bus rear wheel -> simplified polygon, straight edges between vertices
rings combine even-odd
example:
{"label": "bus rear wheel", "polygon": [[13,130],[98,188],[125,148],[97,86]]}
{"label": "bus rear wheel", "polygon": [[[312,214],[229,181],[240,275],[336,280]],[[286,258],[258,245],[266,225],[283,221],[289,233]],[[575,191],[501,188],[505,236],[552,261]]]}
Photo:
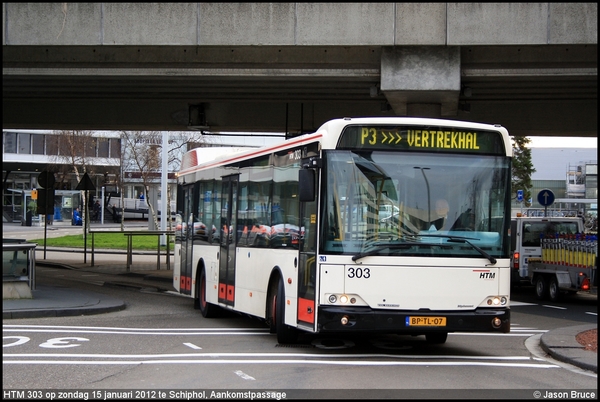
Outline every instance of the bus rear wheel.
{"label": "bus rear wheel", "polygon": [[205,269],[201,269],[200,278],[198,282],[198,305],[200,310],[203,317],[208,318],[216,318],[219,314],[219,307],[206,301],[206,278]]}

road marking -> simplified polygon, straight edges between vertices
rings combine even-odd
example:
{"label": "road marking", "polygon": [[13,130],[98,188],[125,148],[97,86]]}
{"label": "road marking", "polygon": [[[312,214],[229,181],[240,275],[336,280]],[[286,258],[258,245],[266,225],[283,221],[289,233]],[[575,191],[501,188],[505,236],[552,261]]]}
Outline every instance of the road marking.
{"label": "road marking", "polygon": [[528,356],[501,356],[491,355],[481,356],[441,355],[409,355],[382,353],[346,354],[327,353],[321,354],[299,353],[283,353],[217,352],[205,352],[203,353],[173,353],[151,354],[114,354],[68,353],[3,353],[3,357],[17,357],[21,358],[30,357],[60,357],[91,358],[96,357],[101,358],[124,359],[152,359],[164,357],[167,358],[195,358],[211,360],[211,359],[228,358],[244,359],[249,358],[283,358],[292,358],[321,359],[326,358],[338,360],[369,358],[384,358],[394,360],[404,359],[411,360],[441,359],[444,360],[471,360],[516,361],[522,362],[535,360]]}
{"label": "road marking", "polygon": [[365,361],[364,359],[347,361],[319,360],[281,360],[275,359],[253,360],[240,359],[226,360],[132,360],[125,361],[119,360],[104,360],[100,361],[80,360],[7,360],[5,354],[3,357],[3,364],[44,365],[130,365],[153,364],[268,364],[314,365],[353,366],[423,366],[427,367],[436,366],[478,366],[501,367],[526,368],[539,368],[544,369],[557,368],[561,366],[553,364],[523,363],[481,362],[459,362],[425,361],[421,362],[409,361],[395,362],[397,361]]}
{"label": "road marking", "polygon": [[79,326],[63,326],[47,325],[3,324],[3,328],[25,328],[48,329],[102,329],[132,331],[221,331],[225,330],[230,331],[246,331],[251,330],[264,331],[268,331],[268,328],[221,328],[145,328],[136,328],[114,327]]}
{"label": "road marking", "polygon": [[256,379],[252,377],[239,370],[233,372],[240,377],[245,380],[254,380]]}
{"label": "road marking", "polygon": [[206,336],[225,335],[271,335],[268,328],[174,328],[170,329],[166,328],[134,328],[112,327],[96,327],[74,326],[56,326],[34,325],[3,325],[3,332],[67,333],[92,334],[114,334],[162,336],[171,336],[175,335],[182,336],[195,336],[202,335]]}
{"label": "road marking", "polygon": [[[416,355],[377,353],[359,354],[315,353],[211,353],[193,352],[172,354],[129,354],[47,353],[3,353],[3,364],[42,365],[124,365],[151,364],[173,364],[177,365],[194,364],[278,364],[301,365],[366,366],[484,366],[549,369],[561,366],[527,356],[474,356],[452,355]],[[27,332],[54,333],[58,332],[81,333],[152,335],[209,335],[270,335],[267,329],[233,328],[225,331],[221,328],[181,328],[163,329],[107,327],[56,326],[3,324],[3,332]],[[3,346],[14,347],[23,344],[25,340],[12,336],[5,336],[4,340],[17,341]],[[203,349],[192,343],[182,343],[187,347],[197,350]],[[235,371],[241,378],[253,379],[242,371]],[[538,332],[529,328],[523,328],[522,331]],[[512,334],[514,336],[523,336],[526,334]],[[510,334],[498,334],[506,337]],[[471,335],[488,335],[479,333]]]}
{"label": "road marking", "polygon": [[511,299],[510,305],[511,307],[528,306],[533,306],[538,305],[535,303],[530,303],[522,302],[512,301]]}

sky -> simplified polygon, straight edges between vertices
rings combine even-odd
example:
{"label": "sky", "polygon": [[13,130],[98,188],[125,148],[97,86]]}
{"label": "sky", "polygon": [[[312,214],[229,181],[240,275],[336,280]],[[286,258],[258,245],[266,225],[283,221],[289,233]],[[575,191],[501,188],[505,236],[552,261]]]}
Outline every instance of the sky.
{"label": "sky", "polygon": [[532,141],[527,145],[531,148],[596,148],[597,150],[598,138],[596,137],[552,137],[537,136],[533,137],[527,137]]}

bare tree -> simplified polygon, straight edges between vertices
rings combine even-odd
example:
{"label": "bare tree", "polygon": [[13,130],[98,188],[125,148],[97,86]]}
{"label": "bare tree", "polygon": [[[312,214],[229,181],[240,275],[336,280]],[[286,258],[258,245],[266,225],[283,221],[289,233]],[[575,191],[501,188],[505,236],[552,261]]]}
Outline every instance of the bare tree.
{"label": "bare tree", "polygon": [[[123,151],[124,155],[124,170],[138,173],[146,194],[149,193],[150,188],[160,186],[161,182],[162,160],[162,132],[148,131],[133,132],[129,131],[122,131],[121,135],[124,147]],[[207,142],[199,132],[178,132],[169,134],[168,147],[168,171],[178,171],[182,155],[188,150],[188,145],[192,143],[200,145]],[[149,213],[154,221],[155,227],[159,227],[157,213],[153,204],[148,202]],[[167,191],[163,196],[167,197],[167,209],[163,216],[170,216],[171,192]]]}
{"label": "bare tree", "polygon": [[[191,132],[179,132],[171,133],[169,137],[169,150],[168,157],[169,171],[175,172],[179,171],[183,155],[188,151],[194,148],[208,146],[210,142],[208,137],[203,136],[202,132],[193,131]],[[169,216],[171,216],[171,205],[172,195],[169,186],[168,188],[167,211]],[[168,220],[170,231],[172,228],[172,219]]]}
{"label": "bare tree", "polygon": [[[50,145],[57,149],[57,154],[54,158],[59,171],[59,179],[63,182],[68,179],[71,173],[75,174],[77,182],[80,182],[83,174],[87,173],[92,176],[95,174],[96,167],[91,160],[96,154],[96,148],[97,138],[93,136],[92,132],[81,130],[63,130],[61,131],[56,131],[54,136],[52,136]],[[82,199],[82,216],[86,223],[84,230],[89,230],[89,212],[85,195]]]}
{"label": "bare tree", "polygon": [[[161,134],[158,132],[136,131],[122,131],[121,136],[124,146],[124,170],[138,172],[143,185],[145,194],[149,194],[149,188],[160,182],[160,175],[161,163],[160,152]],[[158,227],[158,221],[156,212],[151,202],[147,202],[150,215],[154,221],[155,227]]]}

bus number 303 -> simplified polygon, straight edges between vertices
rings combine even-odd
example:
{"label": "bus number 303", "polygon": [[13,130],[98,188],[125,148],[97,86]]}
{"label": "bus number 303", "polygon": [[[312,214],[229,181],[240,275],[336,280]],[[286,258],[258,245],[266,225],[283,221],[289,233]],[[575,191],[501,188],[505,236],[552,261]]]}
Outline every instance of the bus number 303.
{"label": "bus number 303", "polygon": [[368,268],[357,268],[351,267],[349,268],[348,269],[348,278],[363,278],[367,279],[370,278],[370,269]]}

